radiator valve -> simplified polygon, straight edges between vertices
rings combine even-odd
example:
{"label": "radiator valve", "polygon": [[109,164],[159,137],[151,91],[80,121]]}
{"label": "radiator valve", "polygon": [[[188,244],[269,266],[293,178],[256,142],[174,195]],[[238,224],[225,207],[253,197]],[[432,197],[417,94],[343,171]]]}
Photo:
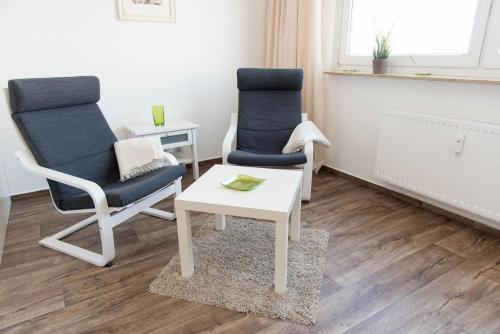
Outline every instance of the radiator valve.
{"label": "radiator valve", "polygon": [[465,141],[465,135],[463,134],[459,134],[456,139],[455,143],[454,152],[459,155],[461,155],[463,152]]}

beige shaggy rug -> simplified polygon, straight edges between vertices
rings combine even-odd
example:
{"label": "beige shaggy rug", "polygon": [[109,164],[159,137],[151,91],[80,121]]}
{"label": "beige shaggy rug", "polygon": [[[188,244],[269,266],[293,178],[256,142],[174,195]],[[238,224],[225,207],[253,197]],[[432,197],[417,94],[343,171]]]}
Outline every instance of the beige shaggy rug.
{"label": "beige shaggy rug", "polygon": [[316,318],[328,240],[328,233],[322,230],[302,228],[300,242],[289,242],[288,269],[288,283],[286,295],[280,296],[273,291],[274,264],[274,223],[241,218],[227,217],[226,231],[215,231],[213,221],[199,228],[193,239],[193,248],[195,267],[194,275],[188,279],[181,279],[179,255],[175,255],[150,286],[150,291],[158,294],[243,312],[247,312],[262,316],[284,320],[307,325],[313,325]]}

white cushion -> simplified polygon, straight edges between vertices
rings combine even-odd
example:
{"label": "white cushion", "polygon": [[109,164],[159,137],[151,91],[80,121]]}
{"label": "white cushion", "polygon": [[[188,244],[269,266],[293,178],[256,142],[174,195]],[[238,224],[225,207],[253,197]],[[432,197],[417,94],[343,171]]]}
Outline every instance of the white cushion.
{"label": "white cushion", "polygon": [[281,152],[284,154],[295,152],[302,151],[306,145],[312,142],[326,147],[330,147],[331,145],[330,141],[326,138],[313,122],[309,121],[306,121],[299,124],[294,130],[291,135],[289,140]]}
{"label": "white cushion", "polygon": [[163,150],[160,137],[154,136],[155,137],[136,138],[118,141],[114,145],[120,173],[120,180],[125,181],[163,167],[170,164],[169,159]]}

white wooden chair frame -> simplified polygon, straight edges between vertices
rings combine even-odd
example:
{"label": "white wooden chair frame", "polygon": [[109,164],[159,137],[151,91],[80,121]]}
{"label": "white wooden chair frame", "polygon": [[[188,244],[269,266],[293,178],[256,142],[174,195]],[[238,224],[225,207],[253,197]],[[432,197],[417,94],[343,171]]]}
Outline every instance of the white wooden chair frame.
{"label": "white wooden chair frame", "polygon": [[[312,176],[313,168],[313,143],[310,143],[305,146],[304,151],[307,157],[307,163],[300,165],[293,166],[297,168],[303,169],[302,201],[310,201],[311,197]],[[237,129],[237,113],[232,113],[230,125],[223,142],[222,152],[223,158],[223,164],[229,164],[227,159],[229,154],[236,149]],[[308,121],[308,117],[306,113],[302,113],[302,122]],[[261,166],[264,167],[276,167],[274,166]]]}
{"label": "white wooden chair frame", "polygon": [[[38,165],[28,150],[14,152],[23,166],[36,175],[86,191],[92,198],[95,209],[81,210],[61,211],[54,205],[58,211],[64,214],[89,213],[94,212],[92,216],[53,235],[40,240],[39,244],[101,267],[112,264],[115,254],[113,228],[121,224],[130,218],[141,212],[149,215],[168,220],[176,220],[175,214],[150,207],[171,195],[177,195],[181,193],[182,189],[180,177],[167,186],[142,199],[123,208],[110,208],[103,190],[99,185],[91,181],[67,174]],[[95,222],[98,223],[102,248],[102,255],[73,245],[60,240],[63,238]],[[178,165],[177,159],[172,155],[166,153],[171,165]]]}

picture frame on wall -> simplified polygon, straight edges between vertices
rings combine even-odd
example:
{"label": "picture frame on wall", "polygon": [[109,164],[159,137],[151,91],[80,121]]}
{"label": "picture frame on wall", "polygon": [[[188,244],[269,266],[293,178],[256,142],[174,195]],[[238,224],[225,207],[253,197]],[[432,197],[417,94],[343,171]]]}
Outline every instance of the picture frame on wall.
{"label": "picture frame on wall", "polygon": [[149,21],[156,22],[168,22],[172,23],[176,21],[175,0],[117,0],[119,19],[126,21],[140,21],[145,22]]}

